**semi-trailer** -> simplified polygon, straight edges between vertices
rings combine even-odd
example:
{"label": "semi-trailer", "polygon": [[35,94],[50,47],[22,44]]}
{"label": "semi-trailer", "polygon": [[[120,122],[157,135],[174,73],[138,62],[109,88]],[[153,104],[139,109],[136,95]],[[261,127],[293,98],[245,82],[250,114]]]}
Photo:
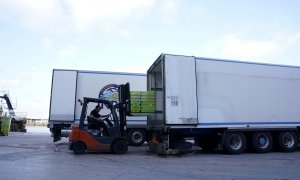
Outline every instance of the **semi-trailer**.
{"label": "semi-trailer", "polygon": [[166,54],[161,54],[147,71],[147,91],[155,91],[155,112],[148,115],[147,123],[148,129],[152,135],[149,146],[150,150],[162,154],[173,154],[190,148],[191,144],[184,139],[193,138],[201,148],[209,150],[216,149],[224,150],[230,154],[241,154],[247,147],[259,153],[264,153],[269,151],[274,147],[286,152],[294,151],[297,147],[299,141],[300,121],[300,67],[247,62]]}
{"label": "semi-trailer", "polygon": [[[118,101],[118,85],[129,81],[132,91],[146,91],[146,74],[136,73],[113,72],[101,71],[70,70],[59,69],[54,69],[52,75],[52,82],[50,102],[49,119],[48,127],[52,133],[55,142],[63,137],[67,137],[69,134],[71,125],[75,123],[79,123],[81,108],[80,102],[77,100],[84,97],[105,99],[111,101]],[[128,137],[127,137],[129,144],[137,146],[141,145],[145,142],[147,134],[146,130],[147,126],[147,116],[139,116],[135,117],[131,116],[127,118],[127,125],[126,129]],[[88,114],[94,107],[87,107]]]}

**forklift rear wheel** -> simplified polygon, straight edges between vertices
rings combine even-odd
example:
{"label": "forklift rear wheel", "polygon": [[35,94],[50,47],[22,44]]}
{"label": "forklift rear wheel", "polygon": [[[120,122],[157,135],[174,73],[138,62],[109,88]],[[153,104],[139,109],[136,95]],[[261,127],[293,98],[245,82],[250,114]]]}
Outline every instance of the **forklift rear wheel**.
{"label": "forklift rear wheel", "polygon": [[117,140],[113,143],[112,148],[113,153],[118,154],[125,154],[123,153],[127,152],[128,146],[125,140]]}
{"label": "forklift rear wheel", "polygon": [[73,153],[77,155],[80,155],[85,153],[86,149],[86,145],[84,143],[80,142],[75,142],[73,146]]}

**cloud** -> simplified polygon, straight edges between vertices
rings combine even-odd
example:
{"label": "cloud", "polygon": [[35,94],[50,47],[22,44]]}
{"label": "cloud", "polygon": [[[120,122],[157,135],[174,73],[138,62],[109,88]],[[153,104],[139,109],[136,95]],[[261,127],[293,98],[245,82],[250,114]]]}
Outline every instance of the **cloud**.
{"label": "cloud", "polygon": [[70,44],[71,45],[67,45],[62,48],[58,53],[58,57],[64,59],[69,59],[75,57],[79,52],[79,48],[77,46]]}
{"label": "cloud", "polygon": [[78,30],[83,31],[87,30],[91,28],[100,27],[107,28],[107,27],[111,28],[117,24],[140,19],[148,12],[152,9],[155,3],[155,0],[130,0],[126,1],[122,0],[109,0],[111,1],[103,0],[88,0],[90,1],[82,0],[65,0],[69,6],[71,10],[72,17],[73,17],[76,23]]}
{"label": "cloud", "polygon": [[229,34],[222,36],[212,38],[206,42],[201,45],[201,50],[204,56],[220,58],[231,59],[254,60],[264,60],[268,62],[277,63],[284,63],[282,57],[288,54],[294,57],[299,56],[288,52],[294,52],[299,51],[300,43],[300,32],[293,33],[279,33],[271,35],[270,38],[265,39],[257,38],[246,38],[241,35],[237,34]]}
{"label": "cloud", "polygon": [[169,13],[167,14],[175,13],[177,12],[181,3],[181,1],[177,0],[163,0],[161,4],[160,3],[160,8],[162,12]]}
{"label": "cloud", "polygon": [[181,5],[181,1],[179,0],[163,0],[160,5],[159,7],[161,15],[161,20],[164,24],[168,25],[172,25],[176,24],[178,12]]}
{"label": "cloud", "polygon": [[[50,103],[50,98],[34,98],[36,99],[32,99],[30,105],[26,108],[27,112],[27,117],[30,118],[41,118],[45,119],[48,118],[49,114],[49,109],[44,107],[47,107]],[[20,105],[20,110],[21,108],[21,107],[25,106],[25,104],[21,105],[23,106]]]}
{"label": "cloud", "polygon": [[142,19],[154,7],[156,0],[109,0],[111,1],[103,0],[42,0],[44,1],[36,0],[4,0],[0,2],[0,17],[8,22],[17,22],[32,30],[50,33],[60,33],[73,31],[84,32],[93,29],[109,30],[120,26],[121,24]]}
{"label": "cloud", "polygon": [[298,46],[299,48],[300,42],[300,31],[291,36],[287,39],[287,45],[290,46]]}
{"label": "cloud", "polygon": [[[7,78],[8,79],[2,78],[1,77],[0,84],[0,95],[7,94],[8,94],[13,107],[14,108],[16,108],[15,98],[15,94],[14,91],[10,91],[13,89],[23,89],[23,84],[20,80]],[[12,97],[11,95],[13,95],[13,99]]]}
{"label": "cloud", "polygon": [[47,37],[43,39],[41,43],[41,47],[45,49],[48,49],[52,47],[53,46],[53,42],[52,42],[51,38]]}
{"label": "cloud", "polygon": [[30,81],[43,81],[48,75],[49,77],[49,72],[45,71],[47,72],[37,69],[39,68],[33,67],[25,71],[19,72],[18,75],[23,82]]}
{"label": "cloud", "polygon": [[22,84],[20,80],[14,79],[7,79],[1,78],[0,81],[0,90],[7,90],[11,88],[17,88],[21,87]]}
{"label": "cloud", "polygon": [[295,32],[283,32],[270,34],[269,38],[248,38],[240,34],[229,34],[212,38],[200,45],[201,57],[208,57],[226,59],[230,59],[247,61],[268,63],[277,64],[293,65],[300,66],[300,61],[299,63],[300,55],[300,31]]}
{"label": "cloud", "polygon": [[[142,20],[147,20],[149,15],[159,17],[163,25],[174,25],[182,18],[190,19],[187,14],[183,12],[183,10],[191,7],[182,7],[186,4],[181,0],[164,0],[160,1],[156,0],[109,0],[51,0],[4,0],[0,2],[0,19],[4,20],[8,23],[17,23],[31,30],[48,34],[61,34],[84,33],[92,31],[100,31],[111,34],[117,34],[126,38],[131,38],[137,32],[134,25]],[[196,12],[202,12],[203,8],[196,4],[191,11],[194,16]],[[50,45],[49,42],[43,42],[43,47],[47,49]]]}
{"label": "cloud", "polygon": [[266,57],[269,55],[274,54],[279,48],[277,42],[271,39],[271,40],[246,40],[241,38],[236,35],[229,35],[223,39],[224,43],[224,45],[223,49],[221,53],[225,56],[231,57],[234,58],[245,58],[247,59],[251,57],[251,58],[255,58]]}
{"label": "cloud", "polygon": [[61,5],[59,0],[42,0],[44,1],[36,0],[4,0],[0,2],[0,9],[1,13],[6,15],[1,17],[4,19],[9,21],[7,22],[18,22],[28,28],[32,30],[39,31],[44,31],[51,32],[56,31],[56,32],[60,30],[60,26],[67,23],[67,17],[64,13]]}
{"label": "cloud", "polygon": [[[7,79],[5,82],[5,86],[9,91],[10,95],[13,99],[11,100],[18,100],[12,102],[16,102],[15,108],[18,108],[14,111],[19,112],[27,112],[27,117],[44,118],[48,117],[48,109],[50,97],[51,85],[51,69],[46,68],[42,68],[38,66],[32,66],[31,68],[27,68],[22,71],[15,72],[15,76],[19,78],[16,82],[14,79]],[[0,89],[4,89],[1,86],[2,78],[0,81]]]}

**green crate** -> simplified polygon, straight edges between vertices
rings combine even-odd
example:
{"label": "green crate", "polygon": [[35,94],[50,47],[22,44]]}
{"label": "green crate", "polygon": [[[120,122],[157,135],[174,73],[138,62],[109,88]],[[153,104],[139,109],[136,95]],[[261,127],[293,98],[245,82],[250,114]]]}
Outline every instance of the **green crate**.
{"label": "green crate", "polygon": [[10,129],[11,119],[8,117],[2,117],[1,120],[1,128],[0,126],[1,130],[2,135],[3,135],[7,136],[9,131],[10,131]]}
{"label": "green crate", "polygon": [[153,113],[155,112],[156,102],[155,92],[153,91],[131,91],[131,97],[130,95],[131,101],[131,112],[134,113]]}

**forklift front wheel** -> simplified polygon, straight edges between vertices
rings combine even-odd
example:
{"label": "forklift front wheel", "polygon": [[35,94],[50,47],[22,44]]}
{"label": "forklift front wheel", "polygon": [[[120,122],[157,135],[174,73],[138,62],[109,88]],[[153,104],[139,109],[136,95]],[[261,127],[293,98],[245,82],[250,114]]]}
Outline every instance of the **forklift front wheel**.
{"label": "forklift front wheel", "polygon": [[76,155],[80,155],[85,153],[86,149],[86,145],[84,143],[80,142],[75,142],[73,146],[73,153]]}
{"label": "forklift front wheel", "polygon": [[125,140],[117,140],[113,143],[112,148],[113,153],[118,154],[123,154],[127,152],[128,148],[128,146]]}

